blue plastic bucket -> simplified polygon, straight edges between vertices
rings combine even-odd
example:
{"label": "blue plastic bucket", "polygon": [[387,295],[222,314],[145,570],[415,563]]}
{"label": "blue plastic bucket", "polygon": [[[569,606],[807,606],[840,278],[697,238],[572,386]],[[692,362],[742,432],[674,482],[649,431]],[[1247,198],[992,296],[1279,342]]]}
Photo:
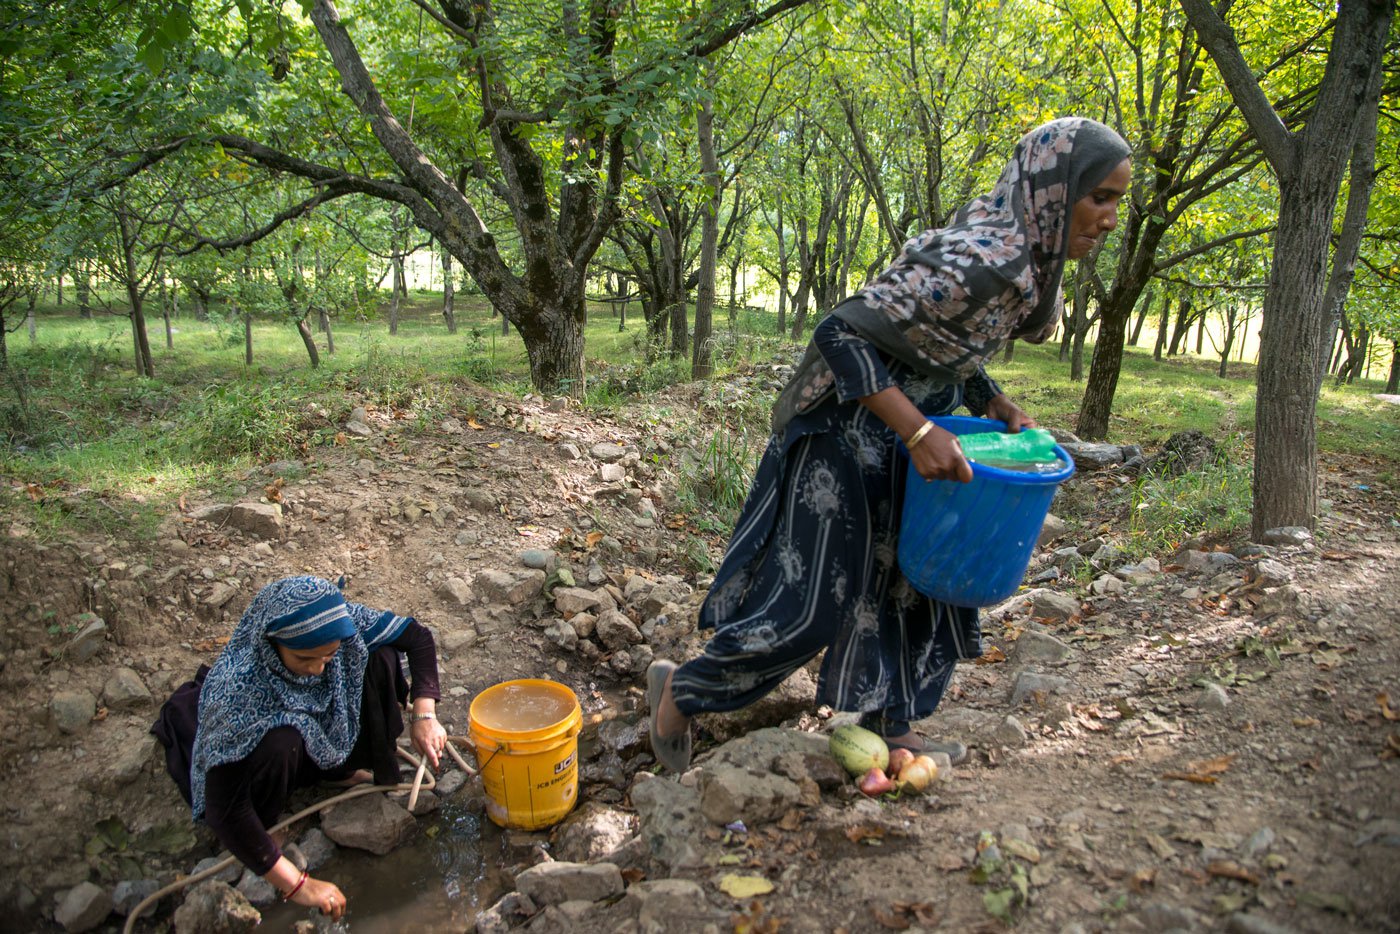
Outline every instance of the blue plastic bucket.
{"label": "blue plastic bucket", "polygon": [[[1040,473],[1014,471],[972,463],[973,480],[966,484],[946,480],[925,481],[909,463],[902,516],[898,555],[901,570],[918,592],[955,606],[980,607],[995,604],[1014,594],[1020,585],[1058,484],[1074,473],[1074,464],[1067,452],[1057,445],[1054,452],[1063,466],[1054,472]],[[1005,422],[983,418],[948,416],[931,418],[936,425],[958,435],[1005,429]]]}

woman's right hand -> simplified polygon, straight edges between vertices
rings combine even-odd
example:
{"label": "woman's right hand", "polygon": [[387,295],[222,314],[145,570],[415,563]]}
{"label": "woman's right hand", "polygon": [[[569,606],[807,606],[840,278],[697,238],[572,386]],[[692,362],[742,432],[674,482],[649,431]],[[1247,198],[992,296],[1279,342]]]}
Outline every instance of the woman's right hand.
{"label": "woman's right hand", "polygon": [[920,475],[926,480],[951,480],[963,483],[970,482],[973,477],[972,468],[964,456],[955,435],[935,425],[914,447],[910,453],[913,464]]}
{"label": "woman's right hand", "polygon": [[316,909],[334,921],[340,920],[347,907],[347,899],[340,889],[333,883],[308,877],[305,882],[290,900],[299,905]]}

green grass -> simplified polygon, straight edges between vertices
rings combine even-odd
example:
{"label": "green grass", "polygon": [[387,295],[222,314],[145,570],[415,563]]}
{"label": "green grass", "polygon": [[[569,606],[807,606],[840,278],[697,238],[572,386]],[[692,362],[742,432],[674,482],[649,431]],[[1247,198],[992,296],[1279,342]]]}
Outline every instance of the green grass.
{"label": "green grass", "polygon": [[[157,378],[144,380],[133,372],[130,327],[125,316],[81,320],[71,310],[40,306],[37,340],[31,344],[22,330],[10,336],[10,371],[0,383],[0,505],[50,535],[67,528],[149,530],[183,493],[236,488],[251,467],[275,460],[307,457],[334,438],[353,403],[392,409],[412,425],[427,426],[446,412],[474,413],[476,385],[520,396],[532,391],[525,349],[515,332],[505,335],[481,299],[458,295],[458,334],[446,334],[437,293],[414,293],[401,309],[399,333],[390,337],[383,316],[334,322],[336,354],[326,354],[324,336],[318,334],[322,366],[312,370],[301,342],[290,324],[259,323],[253,328],[254,363],[244,365],[241,327],[177,317],[173,349],[167,349],[161,319],[149,320]],[[635,303],[622,330],[607,308],[592,309],[586,329],[584,411],[607,412],[639,424],[690,428],[704,457],[682,469],[678,493],[704,533],[723,532],[736,514],[766,435],[772,392],[715,379],[663,402],[652,401],[657,394],[688,379],[689,359],[646,358],[644,322]],[[1118,385],[1108,440],[1154,447],[1175,432],[1196,429],[1219,440],[1253,431],[1254,391],[1251,368],[1233,363],[1227,380],[1215,375],[1215,361],[1187,356],[1156,362],[1145,351],[1128,350]],[[1367,380],[1349,387],[1324,386],[1318,413],[1320,451],[1374,457],[1381,483],[1400,472],[1400,409],[1375,402],[1382,383]],[[1200,489],[1153,488],[1140,491],[1142,520],[1152,519],[1164,540],[1196,524],[1239,520],[1238,490],[1248,490],[1247,441],[1233,445],[1223,475],[1198,478]],[[1084,389],[1057,360],[1057,348],[1020,345],[1013,362],[994,361],[990,370],[1013,397],[1045,426],[1071,427]],[[772,315],[742,309],[732,323],[722,308],[716,317],[713,350],[717,374],[766,372],[769,364],[793,362],[801,346],[775,335]],[[1153,512],[1179,502],[1181,515]]]}

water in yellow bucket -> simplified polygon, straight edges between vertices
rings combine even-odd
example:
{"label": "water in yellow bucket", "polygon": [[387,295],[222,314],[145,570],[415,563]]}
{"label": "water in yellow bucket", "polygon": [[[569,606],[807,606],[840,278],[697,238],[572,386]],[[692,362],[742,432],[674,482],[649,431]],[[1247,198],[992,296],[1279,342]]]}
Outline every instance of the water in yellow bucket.
{"label": "water in yellow bucket", "polygon": [[556,824],[571,810],[577,800],[578,772],[577,739],[582,719],[578,699],[568,687],[549,680],[524,679],[501,683],[479,693],[470,706],[470,732],[487,798],[486,812],[492,821],[503,828],[537,830]]}

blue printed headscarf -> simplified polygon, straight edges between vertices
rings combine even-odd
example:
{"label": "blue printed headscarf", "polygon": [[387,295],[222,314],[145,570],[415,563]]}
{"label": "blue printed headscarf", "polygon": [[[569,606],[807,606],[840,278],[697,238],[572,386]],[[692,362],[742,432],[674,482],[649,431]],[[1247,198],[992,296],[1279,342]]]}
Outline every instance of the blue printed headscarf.
{"label": "blue printed headscarf", "polygon": [[[291,725],[301,733],[311,759],[322,769],[331,769],[345,762],[358,738],[360,705],[368,652],[397,638],[411,619],[346,601],[335,583],[311,576],[284,578],[264,587],[254,598],[206,678],[199,699],[199,722],[193,749],[190,778],[193,816],[198,820],[205,814],[205,780],[209,769],[246,758],[270,730]],[[300,649],[328,644],[340,640],[339,649],[319,676],[294,676],[283,664],[274,642]]]}

